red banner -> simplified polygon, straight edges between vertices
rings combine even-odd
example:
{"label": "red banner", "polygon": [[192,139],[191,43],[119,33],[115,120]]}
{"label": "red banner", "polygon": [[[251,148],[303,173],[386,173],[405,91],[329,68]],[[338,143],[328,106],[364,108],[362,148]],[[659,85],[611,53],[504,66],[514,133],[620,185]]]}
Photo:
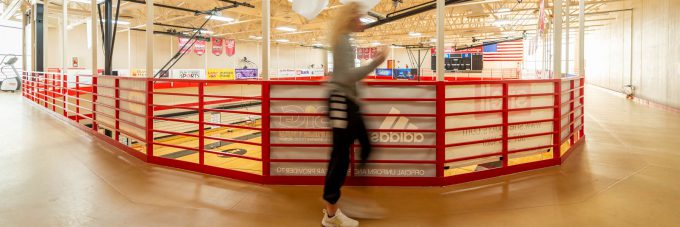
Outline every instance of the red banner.
{"label": "red banner", "polygon": [[212,38],[212,52],[215,56],[219,56],[222,54],[224,46],[224,39],[222,38]]}
{"label": "red banner", "polygon": [[201,56],[206,53],[206,41],[204,40],[196,40],[196,41],[194,45],[194,51],[197,55]]}
{"label": "red banner", "polygon": [[[189,41],[189,38],[179,37],[178,40],[178,49],[181,49],[181,53],[185,53],[189,52],[191,48],[189,44],[186,43]],[[187,46],[183,49],[181,48],[185,46],[185,45]]]}
{"label": "red banner", "polygon": [[231,57],[231,56],[235,55],[235,49],[236,43],[234,39],[227,39],[225,40],[226,44],[225,51],[227,56]]}

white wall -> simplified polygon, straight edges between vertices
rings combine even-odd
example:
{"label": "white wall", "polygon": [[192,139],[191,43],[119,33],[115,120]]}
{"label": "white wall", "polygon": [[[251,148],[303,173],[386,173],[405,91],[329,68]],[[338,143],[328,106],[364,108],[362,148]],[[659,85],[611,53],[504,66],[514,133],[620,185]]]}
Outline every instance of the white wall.
{"label": "white wall", "polygon": [[680,1],[674,0],[629,0],[624,3],[622,8],[634,8],[633,18],[632,79],[630,75],[630,12],[617,13],[617,19],[605,27],[598,27],[596,32],[586,37],[586,76],[589,83],[616,91],[622,91],[622,87],[631,82],[636,88],[635,95],[641,98],[680,109],[680,43],[680,15],[676,12],[680,7]]}

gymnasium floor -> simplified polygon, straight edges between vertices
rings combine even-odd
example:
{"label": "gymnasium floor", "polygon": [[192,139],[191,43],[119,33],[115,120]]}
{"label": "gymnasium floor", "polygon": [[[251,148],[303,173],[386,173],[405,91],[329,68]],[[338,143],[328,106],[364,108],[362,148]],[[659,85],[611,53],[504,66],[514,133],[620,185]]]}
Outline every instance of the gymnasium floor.
{"label": "gymnasium floor", "polygon": [[[321,215],[320,186],[264,186],[144,164],[103,143],[95,141],[89,135],[50,116],[44,111],[25,101],[18,94],[0,93],[0,226],[283,226],[319,226]],[[629,102],[599,88],[587,87],[586,122],[587,143],[563,166],[447,187],[413,188],[383,187],[345,189],[345,197],[370,196],[390,211],[384,220],[362,220],[362,226],[676,226],[680,221],[680,153],[680,115]]]}

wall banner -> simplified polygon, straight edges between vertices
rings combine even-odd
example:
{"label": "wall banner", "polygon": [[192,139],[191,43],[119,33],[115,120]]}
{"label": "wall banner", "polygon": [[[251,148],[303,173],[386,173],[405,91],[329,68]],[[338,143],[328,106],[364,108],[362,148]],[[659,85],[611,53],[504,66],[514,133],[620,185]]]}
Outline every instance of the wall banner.
{"label": "wall banner", "polygon": [[202,56],[206,51],[206,41],[204,40],[197,40],[194,45],[194,51],[197,55]]}
{"label": "wall banner", "polygon": [[234,69],[226,68],[209,68],[207,72],[207,79],[210,80],[234,80],[235,78],[235,71]]}
{"label": "wall banner", "polygon": [[234,55],[235,55],[235,49],[236,44],[235,39],[226,39],[225,42],[226,46],[225,49],[226,55],[230,57]]}
{"label": "wall banner", "polygon": [[[186,44],[189,42],[189,38],[181,37],[179,37],[178,40],[178,49],[182,49],[180,51],[180,53],[185,53],[190,52],[191,48],[190,44]],[[183,46],[187,45],[186,46],[186,47]],[[183,49],[181,48],[184,47]]]}
{"label": "wall banner", "polygon": [[238,80],[259,79],[258,78],[258,70],[256,69],[236,69],[235,72],[235,79]]}
{"label": "wall banner", "polygon": [[224,39],[222,38],[212,38],[212,43],[211,48],[212,46],[212,52],[215,56],[219,56],[223,53],[224,45]]}

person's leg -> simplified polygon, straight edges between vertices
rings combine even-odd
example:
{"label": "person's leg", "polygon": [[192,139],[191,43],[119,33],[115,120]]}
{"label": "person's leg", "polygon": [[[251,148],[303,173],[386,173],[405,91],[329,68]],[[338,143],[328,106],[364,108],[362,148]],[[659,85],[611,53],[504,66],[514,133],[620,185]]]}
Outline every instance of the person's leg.
{"label": "person's leg", "polygon": [[344,183],[349,166],[350,160],[349,151],[354,139],[350,131],[351,127],[348,111],[348,99],[340,94],[331,94],[329,101],[329,116],[332,129],[333,145],[326,175],[324,188],[323,197],[327,204],[327,208],[328,216],[332,217],[337,210],[336,204],[340,197],[341,193],[340,189]]}
{"label": "person's leg", "polygon": [[372,144],[371,144],[369,132],[367,130],[363,116],[361,116],[360,111],[357,115],[358,119],[356,121],[356,125],[357,125],[354,129],[356,135],[361,147],[360,160],[360,162],[363,166],[366,162],[370,156],[372,151]]}

